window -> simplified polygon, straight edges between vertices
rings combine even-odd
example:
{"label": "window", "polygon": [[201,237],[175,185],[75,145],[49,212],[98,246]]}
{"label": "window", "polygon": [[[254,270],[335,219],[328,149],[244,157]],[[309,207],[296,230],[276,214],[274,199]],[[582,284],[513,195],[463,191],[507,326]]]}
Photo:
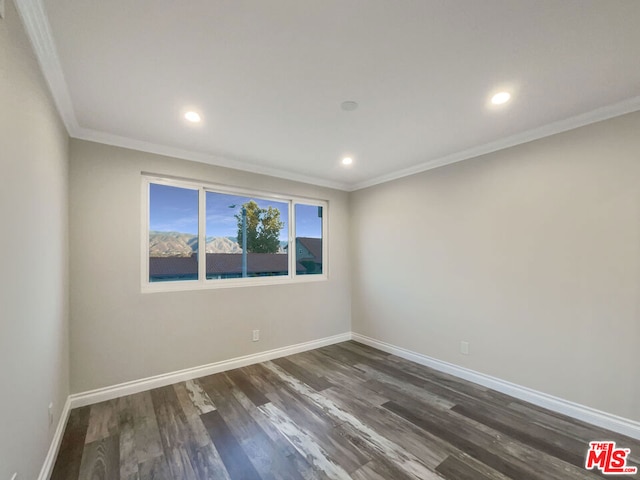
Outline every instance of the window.
{"label": "window", "polygon": [[143,290],[158,291],[268,284],[326,279],[326,246],[325,242],[327,202],[231,189],[222,186],[202,185],[193,182],[143,176],[144,219],[143,228]]}
{"label": "window", "polygon": [[149,233],[148,237],[149,249],[149,282],[184,281],[191,281],[198,280],[198,265],[197,258],[199,239],[199,207],[199,190],[160,184],[152,183],[149,186]]}
{"label": "window", "polygon": [[206,191],[206,250],[207,254],[206,269],[206,279],[216,279],[273,276],[287,276],[289,272],[288,249],[289,204],[286,202]]}
{"label": "window", "polygon": [[313,205],[299,203],[295,205],[296,228],[295,237],[296,264],[302,268],[297,268],[297,273],[305,275],[315,275],[323,273],[323,241],[322,237],[323,227],[323,207],[318,205]]}

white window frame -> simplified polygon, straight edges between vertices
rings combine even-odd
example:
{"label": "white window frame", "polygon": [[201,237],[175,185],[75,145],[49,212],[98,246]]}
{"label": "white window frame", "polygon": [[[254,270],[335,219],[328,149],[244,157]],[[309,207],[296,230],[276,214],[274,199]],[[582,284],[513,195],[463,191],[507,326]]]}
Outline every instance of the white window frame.
{"label": "white window frame", "polygon": [[[328,280],[328,219],[329,201],[268,192],[160,175],[143,172],[141,186],[141,226],[141,289],[143,293],[197,290],[313,282]],[[150,184],[157,184],[194,190],[198,190],[198,241],[199,249],[206,244],[206,192],[253,197],[257,199],[273,200],[288,204],[288,275],[278,276],[219,279],[206,280],[206,255],[198,255],[198,279],[161,282],[149,282],[149,240]],[[295,236],[295,207],[298,204],[322,207],[322,243],[323,254],[322,274],[296,274],[297,254]]]}

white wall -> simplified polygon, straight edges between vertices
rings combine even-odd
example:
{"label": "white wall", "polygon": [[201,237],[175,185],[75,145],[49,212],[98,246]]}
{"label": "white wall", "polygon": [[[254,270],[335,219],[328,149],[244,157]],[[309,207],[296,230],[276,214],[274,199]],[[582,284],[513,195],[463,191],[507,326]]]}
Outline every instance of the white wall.
{"label": "white wall", "polygon": [[[347,332],[350,328],[350,278],[348,252],[348,193],[264,176],[83,141],[73,140],[71,144],[70,208],[71,282],[71,383],[74,393],[223,360]],[[222,184],[329,200],[329,280],[324,282],[165,293],[141,293],[141,171],[183,177]],[[261,329],[261,340],[255,343],[250,340],[252,329]]]}
{"label": "white wall", "polygon": [[0,250],[2,269],[0,277],[0,479],[8,479],[16,471],[21,479],[35,479],[44,460],[54,429],[48,426],[48,404],[53,400],[56,424],[68,393],[68,262],[67,210],[68,138],[51,101],[37,63],[12,1],[6,3],[6,18],[0,21],[0,208]]}
{"label": "white wall", "polygon": [[[579,403],[640,421],[640,115],[636,113],[356,192],[351,197],[352,296],[354,331],[389,343]],[[460,354],[460,340],[470,341],[470,356]]]}

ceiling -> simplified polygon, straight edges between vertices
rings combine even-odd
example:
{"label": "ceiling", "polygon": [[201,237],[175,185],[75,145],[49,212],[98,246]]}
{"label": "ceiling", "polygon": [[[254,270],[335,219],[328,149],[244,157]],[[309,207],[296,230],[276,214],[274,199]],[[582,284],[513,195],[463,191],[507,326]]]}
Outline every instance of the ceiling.
{"label": "ceiling", "polygon": [[[295,0],[109,0],[16,0],[57,104],[71,136],[349,190],[353,190],[640,109],[640,0],[325,0],[314,2]],[[512,93],[512,101],[498,108],[489,103],[491,95],[504,89]],[[204,120],[196,126],[183,120],[185,110],[198,111]],[[346,100],[360,104],[356,111],[343,111],[339,106]],[[347,154],[355,160],[346,168],[339,161]]]}

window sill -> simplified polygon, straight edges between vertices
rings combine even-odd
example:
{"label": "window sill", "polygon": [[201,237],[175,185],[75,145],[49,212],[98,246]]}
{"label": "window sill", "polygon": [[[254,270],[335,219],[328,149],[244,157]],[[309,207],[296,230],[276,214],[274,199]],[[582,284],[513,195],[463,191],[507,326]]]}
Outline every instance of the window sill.
{"label": "window sill", "polygon": [[141,293],[179,292],[186,291],[211,290],[229,288],[238,288],[281,285],[309,283],[327,281],[329,277],[325,274],[322,275],[300,275],[293,277],[263,278],[230,279],[224,280],[190,281],[166,282],[146,283],[142,285]]}

